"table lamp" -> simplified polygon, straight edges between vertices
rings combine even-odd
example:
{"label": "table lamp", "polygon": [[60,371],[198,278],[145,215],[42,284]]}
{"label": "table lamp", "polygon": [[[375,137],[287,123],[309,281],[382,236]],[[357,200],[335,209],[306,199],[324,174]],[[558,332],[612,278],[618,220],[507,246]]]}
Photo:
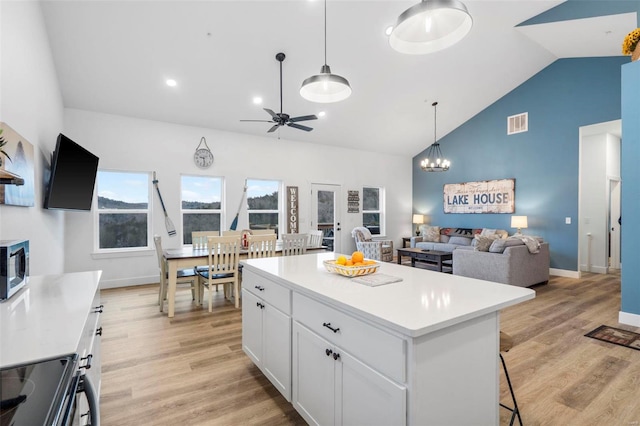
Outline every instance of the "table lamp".
{"label": "table lamp", "polygon": [[420,233],[420,229],[419,228],[420,224],[426,223],[424,221],[424,215],[420,214],[413,214],[413,218],[412,220],[414,224],[417,224],[416,231],[416,235],[417,237]]}
{"label": "table lamp", "polygon": [[511,228],[517,228],[517,231],[515,235],[522,235],[521,231],[522,227],[526,229],[528,227],[527,216],[512,216],[511,219]]}

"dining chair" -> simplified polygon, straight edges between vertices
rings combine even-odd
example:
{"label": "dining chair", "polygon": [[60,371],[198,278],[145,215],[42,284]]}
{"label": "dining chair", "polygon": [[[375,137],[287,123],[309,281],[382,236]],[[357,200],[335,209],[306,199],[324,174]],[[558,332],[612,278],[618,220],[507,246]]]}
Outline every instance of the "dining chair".
{"label": "dining chair", "polygon": [[323,235],[321,230],[310,230],[308,234],[309,236],[308,247],[321,247],[322,245]]}
{"label": "dining chair", "polygon": [[275,256],[276,241],[276,237],[275,233],[270,234],[262,235],[247,235],[248,246],[247,250],[247,256],[249,259],[256,258],[271,257]]}
{"label": "dining chair", "polygon": [[239,309],[238,266],[239,268],[240,238],[237,236],[213,236],[207,238],[208,260],[208,265],[206,269],[197,269],[196,271],[199,277],[199,283],[200,301],[202,301],[204,291],[204,287],[208,287],[208,311],[212,312],[213,287],[223,283],[224,295],[226,299],[230,292],[228,287],[232,285],[235,299],[235,307]]}
{"label": "dining chair", "polygon": [[[168,269],[165,261],[163,255],[161,236],[155,235],[154,237],[154,241],[158,262],[160,279],[158,301],[159,308],[160,312],[163,312],[164,301],[167,295],[168,279]],[[198,303],[198,299],[195,297],[199,296],[196,283],[197,276],[193,267],[188,269],[179,269],[177,272],[177,284],[184,284],[188,283],[191,285],[192,299]]]}
{"label": "dining chair", "polygon": [[195,249],[207,249],[207,238],[210,236],[218,236],[220,235],[219,231],[193,231],[191,233],[192,247],[195,251]]}
{"label": "dining chair", "polygon": [[307,234],[282,234],[282,256],[300,255],[306,253],[307,246],[308,236]]}
{"label": "dining chair", "polygon": [[243,231],[237,230],[223,230],[222,232],[222,236],[241,236],[242,232]]}

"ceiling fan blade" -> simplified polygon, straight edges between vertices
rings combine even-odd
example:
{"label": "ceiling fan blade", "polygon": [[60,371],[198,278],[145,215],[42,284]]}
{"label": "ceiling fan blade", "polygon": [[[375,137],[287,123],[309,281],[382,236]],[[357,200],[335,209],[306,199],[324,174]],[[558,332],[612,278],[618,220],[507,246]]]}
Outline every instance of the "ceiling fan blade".
{"label": "ceiling fan blade", "polygon": [[258,122],[273,123],[273,121],[267,120],[239,120],[242,122]]}
{"label": "ceiling fan blade", "polygon": [[298,122],[300,121],[315,120],[319,118],[315,115],[305,115],[307,116],[302,116],[290,118],[288,121],[291,122]]}
{"label": "ceiling fan blade", "polygon": [[273,117],[276,118],[277,116],[275,112],[270,109],[266,108],[263,109]]}
{"label": "ceiling fan blade", "polygon": [[290,123],[287,123],[288,126],[308,132],[313,130],[313,128],[289,122]]}
{"label": "ceiling fan blade", "polygon": [[268,130],[268,133],[274,132],[280,125],[281,124],[277,124],[273,126]]}

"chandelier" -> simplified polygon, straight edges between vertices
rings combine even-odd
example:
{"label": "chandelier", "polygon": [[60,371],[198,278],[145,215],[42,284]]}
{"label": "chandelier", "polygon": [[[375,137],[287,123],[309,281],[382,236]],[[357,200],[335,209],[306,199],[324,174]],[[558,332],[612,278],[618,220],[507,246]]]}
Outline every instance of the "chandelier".
{"label": "chandelier", "polygon": [[421,161],[420,165],[423,171],[430,172],[436,172],[447,171],[450,166],[450,161],[444,158],[440,149],[440,145],[437,141],[436,132],[437,106],[438,102],[434,102],[432,105],[434,108],[434,140],[433,144],[429,146],[426,153],[427,157]]}

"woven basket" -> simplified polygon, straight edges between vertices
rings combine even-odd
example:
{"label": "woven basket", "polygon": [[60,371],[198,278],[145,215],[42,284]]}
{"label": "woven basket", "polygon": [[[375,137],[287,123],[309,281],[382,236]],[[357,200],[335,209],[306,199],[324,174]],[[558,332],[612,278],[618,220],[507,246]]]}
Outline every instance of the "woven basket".
{"label": "woven basket", "polygon": [[359,276],[368,275],[374,273],[379,269],[380,263],[376,262],[376,264],[359,266],[351,266],[349,267],[341,265],[335,263],[335,260],[325,260],[323,263],[326,269],[330,272],[339,274],[348,277],[355,277]]}

